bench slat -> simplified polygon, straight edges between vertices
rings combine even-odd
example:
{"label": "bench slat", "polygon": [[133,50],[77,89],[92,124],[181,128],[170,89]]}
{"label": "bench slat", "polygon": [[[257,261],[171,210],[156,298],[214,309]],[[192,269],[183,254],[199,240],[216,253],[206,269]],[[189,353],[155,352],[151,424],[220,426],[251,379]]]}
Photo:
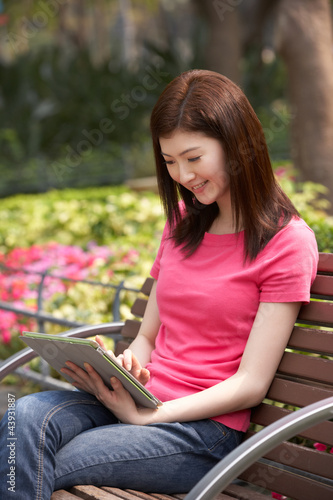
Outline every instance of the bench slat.
{"label": "bench slat", "polygon": [[137,499],[146,500],[152,500],[153,497],[150,495],[139,491],[129,490],[123,490],[118,488],[108,487],[102,487],[103,490],[113,495],[115,499],[130,500],[139,500]]}
{"label": "bench slat", "polygon": [[135,338],[138,332],[141,325],[141,321],[132,319],[127,319],[122,330],[122,336],[125,337],[131,338]]}
{"label": "bench slat", "polygon": [[134,303],[131,309],[131,313],[136,316],[142,318],[144,314],[146,308],[147,302],[147,300],[142,298],[137,298]]}
{"label": "bench slat", "polygon": [[273,450],[266,454],[264,458],[289,466],[299,469],[303,471],[318,475],[321,475],[333,480],[333,455],[328,453],[324,453],[314,449],[295,444],[296,443],[287,442],[278,446]]}
{"label": "bench slat", "polygon": [[[284,442],[264,455],[265,458],[278,463],[296,468],[309,473],[325,476],[333,481],[333,455],[325,452],[321,452],[313,448],[305,447],[303,445],[299,445],[292,442]],[[254,435],[255,431],[249,431],[245,434],[247,439]]]}
{"label": "bench slat", "polygon": [[109,493],[113,495],[115,499],[130,500],[172,500],[179,499],[179,500],[183,499],[185,495],[172,495],[174,496],[164,494],[154,493],[145,493],[140,491],[128,489],[124,490],[116,488],[110,487],[102,487],[102,489]]}
{"label": "bench slat", "polygon": [[[253,410],[252,415],[251,422],[265,427],[275,421],[290,413],[290,410],[265,403],[262,403]],[[298,436],[322,443],[329,446],[333,446],[333,422],[325,421],[301,432]]]}
{"label": "bench slat", "polygon": [[319,330],[299,327],[295,326],[288,343],[288,347],[295,349],[300,350],[315,352],[328,355],[333,355],[333,331]]}
{"label": "bench slat", "polygon": [[[86,500],[114,500],[119,497],[117,497],[103,489],[90,485],[80,485],[71,487],[70,492],[78,498]],[[53,498],[50,499],[53,500]]]}
{"label": "bench slat", "polygon": [[152,285],[153,287],[154,279],[152,278],[147,278],[141,288],[141,292],[148,297],[151,291]]}
{"label": "bench slat", "polygon": [[278,368],[277,372],[297,377],[306,378],[310,380],[329,384],[333,384],[333,362],[332,360],[300,354],[288,352],[285,352]]}
{"label": "bench slat", "polygon": [[333,273],[333,254],[331,253],[325,253],[321,252],[319,254],[318,271],[321,272]]}
{"label": "bench slat", "polygon": [[78,497],[77,496],[72,494],[67,491],[63,490],[59,490],[55,492],[54,492],[51,497],[51,500],[77,500]]}
{"label": "bench slat", "polygon": [[[230,484],[224,491],[225,493],[230,494],[232,498],[239,500],[270,500],[270,496],[269,498],[265,493],[265,495],[257,491],[246,488],[237,484]],[[219,500],[219,497],[215,497],[217,498],[213,500]]]}
{"label": "bench slat", "polygon": [[300,476],[293,473],[265,463],[255,463],[240,475],[241,480],[249,481],[253,484],[255,484],[260,488],[265,488],[270,491],[274,491],[290,497],[294,500],[332,500],[333,491],[333,487],[320,483],[311,479]]}
{"label": "bench slat", "polygon": [[314,324],[320,326],[332,326],[333,318],[333,303],[325,302],[311,301],[310,303],[302,306],[299,315],[297,322],[311,322],[308,324]]}
{"label": "bench slat", "polygon": [[332,297],[333,293],[333,276],[321,275],[317,275],[312,285],[311,290],[311,295],[321,296],[326,297]]}
{"label": "bench slat", "polygon": [[267,399],[298,407],[303,407],[325,398],[333,396],[333,388],[319,387],[314,388],[312,385],[303,384],[299,382],[286,379],[276,376],[271,385],[267,394]]}
{"label": "bench slat", "polygon": [[129,347],[129,342],[125,340],[120,340],[119,342],[118,340],[116,347],[114,351],[115,356],[117,356],[123,353],[124,350]]}

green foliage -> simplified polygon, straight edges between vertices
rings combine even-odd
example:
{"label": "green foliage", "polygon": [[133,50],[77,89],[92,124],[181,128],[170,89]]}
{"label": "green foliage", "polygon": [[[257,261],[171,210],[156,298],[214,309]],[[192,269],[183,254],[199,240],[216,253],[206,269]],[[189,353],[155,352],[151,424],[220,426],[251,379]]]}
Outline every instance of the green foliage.
{"label": "green foliage", "polygon": [[38,195],[18,195],[0,200],[0,217],[2,221],[2,230],[0,234],[0,251],[4,252],[16,247],[27,247],[34,244],[41,244],[52,241],[67,245],[78,245],[85,249],[89,242],[94,241],[99,245],[112,244],[128,248],[142,244],[156,246],[155,239],[163,227],[163,219],[161,207],[158,197],[152,193],[147,192],[138,194],[122,186],[84,189],[67,189],[60,191],[52,191]]}
{"label": "green foliage", "polygon": [[172,75],[163,68],[163,61],[157,57],[143,60],[135,70],[128,70],[116,64],[116,71],[107,63],[93,65],[88,51],[63,53],[59,48],[49,45],[19,56],[9,65],[0,64],[0,87],[1,105],[0,126],[0,170],[2,178],[0,197],[18,192],[31,192],[46,191],[51,188],[76,187],[122,183],[128,177],[135,175],[136,163],[131,150],[143,151],[149,137],[149,115],[158,96]]}
{"label": "green foliage", "polygon": [[325,186],[311,182],[296,182],[293,176],[293,172],[290,165],[277,169],[279,182],[286,193],[291,199],[303,218],[315,233],[319,251],[324,252],[333,252],[333,217],[326,214],[330,204],[326,198],[328,190]]}
{"label": "green foliage", "polygon": [[[0,251],[5,253],[16,247],[26,247],[36,244],[42,244],[53,240],[66,245],[78,245],[85,249],[89,242],[94,241],[99,245],[114,244],[128,248],[137,247],[138,243],[149,246],[153,244],[156,249],[156,242],[164,224],[164,218],[158,196],[150,192],[136,193],[122,186],[96,188],[56,190],[37,195],[17,195],[0,200],[0,214],[2,229],[0,235]],[[310,182],[298,183],[293,179],[293,173],[288,165],[281,167],[279,163],[275,168],[280,183],[303,217],[316,233],[320,251],[333,251],[333,218],[326,215],[327,201],[321,196],[327,192],[325,187]]]}
{"label": "green foliage", "polygon": [[[58,158],[67,145],[76,150],[79,143],[87,139],[86,134],[94,130],[102,130],[102,136],[98,141],[98,147],[103,147],[107,141],[129,143],[142,135],[142,130],[148,131],[146,116],[164,85],[163,75],[152,65],[148,68],[139,68],[136,72],[122,71],[112,72],[107,62],[95,68],[92,63],[88,51],[65,55],[55,46],[45,46],[36,51],[29,52],[20,56],[9,66],[0,65],[0,74],[1,88],[4,100],[0,123],[1,128],[15,130],[20,144],[26,158],[44,155],[50,158]],[[104,120],[109,120],[106,125],[100,124]]]}

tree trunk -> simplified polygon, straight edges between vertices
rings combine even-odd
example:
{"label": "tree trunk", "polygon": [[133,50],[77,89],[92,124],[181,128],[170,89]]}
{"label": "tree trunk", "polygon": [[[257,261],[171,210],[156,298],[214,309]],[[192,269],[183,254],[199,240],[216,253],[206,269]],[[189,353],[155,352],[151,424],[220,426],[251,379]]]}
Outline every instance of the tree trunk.
{"label": "tree trunk", "polygon": [[333,194],[333,67],[332,44],[332,26],[329,0],[280,0],[277,12],[277,27],[276,38],[277,48],[285,62],[287,68],[292,120],[291,124],[292,146],[291,154],[296,168],[300,173],[303,180],[311,180],[325,185],[330,191],[330,198]]}
{"label": "tree trunk", "polygon": [[240,59],[242,50],[241,47],[240,24],[239,19],[239,8],[240,0],[234,0],[226,2],[223,0],[204,1],[198,0],[193,1],[200,15],[207,20],[208,35],[205,58],[207,69],[223,74],[235,82],[240,84]]}

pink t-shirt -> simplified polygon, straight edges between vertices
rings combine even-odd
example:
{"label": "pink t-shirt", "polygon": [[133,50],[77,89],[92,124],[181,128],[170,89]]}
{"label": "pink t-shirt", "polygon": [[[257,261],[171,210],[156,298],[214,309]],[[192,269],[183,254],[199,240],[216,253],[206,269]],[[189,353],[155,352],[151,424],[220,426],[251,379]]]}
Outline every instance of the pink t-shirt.
{"label": "pink t-shirt", "polygon": [[[208,388],[226,379],[236,373],[260,302],[290,302],[297,301],[308,302],[310,298],[309,290],[317,271],[318,252],[314,233],[302,219],[293,219],[288,225],[274,236],[254,261],[244,263],[243,251],[244,233],[221,235],[206,233],[202,242],[192,256],[185,259],[180,247],[175,247],[173,240],[168,238],[168,225],[166,225],[159,250],[151,272],[152,277],[157,279],[157,300],[161,323],[151,361],[147,366],[152,375],[146,387],[163,401],[179,398]],[[250,420],[250,410],[242,410],[212,418],[234,429],[246,431]]]}

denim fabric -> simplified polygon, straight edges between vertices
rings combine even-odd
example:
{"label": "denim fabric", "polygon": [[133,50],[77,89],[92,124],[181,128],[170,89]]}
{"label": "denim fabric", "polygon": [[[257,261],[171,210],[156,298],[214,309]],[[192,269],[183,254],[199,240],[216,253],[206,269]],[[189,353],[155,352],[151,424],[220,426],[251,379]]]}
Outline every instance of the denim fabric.
{"label": "denim fabric", "polygon": [[[243,434],[210,419],[183,423],[158,424],[139,426],[122,424],[102,405],[91,395],[76,391],[50,391],[35,394],[19,399],[16,404],[16,438],[14,442],[8,434],[7,416],[0,422],[0,498],[20,500],[49,500],[53,491],[79,484],[91,484],[133,489],[149,492],[178,493],[189,491],[218,461],[239,444]],[[9,489],[8,443],[15,444],[15,493]]]}

